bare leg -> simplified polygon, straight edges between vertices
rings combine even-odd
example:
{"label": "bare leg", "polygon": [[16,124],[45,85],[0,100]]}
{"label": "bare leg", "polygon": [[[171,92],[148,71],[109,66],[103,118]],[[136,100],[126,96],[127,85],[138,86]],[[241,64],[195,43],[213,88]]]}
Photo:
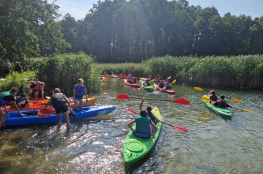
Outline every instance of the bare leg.
{"label": "bare leg", "polygon": [[79,102],[80,104],[80,108],[83,108],[83,100]]}
{"label": "bare leg", "polygon": [[69,112],[68,111],[63,113],[64,115],[65,121],[66,119],[67,126],[67,130],[70,130],[71,129],[71,125],[69,117]]}
{"label": "bare leg", "polygon": [[38,98],[39,91],[34,91],[35,98]]}
{"label": "bare leg", "polygon": [[0,109],[0,129],[1,129],[4,117],[4,114],[2,109]]}
{"label": "bare leg", "polygon": [[33,91],[31,88],[29,90],[28,97],[29,99]]}
{"label": "bare leg", "polygon": [[3,113],[2,126],[4,129],[5,125],[5,113]]}
{"label": "bare leg", "polygon": [[58,122],[57,123],[59,129],[61,126],[61,119],[62,121],[61,113],[57,113]]}
{"label": "bare leg", "polygon": [[74,103],[74,107],[77,108],[78,106],[78,101],[77,103],[75,99]]}

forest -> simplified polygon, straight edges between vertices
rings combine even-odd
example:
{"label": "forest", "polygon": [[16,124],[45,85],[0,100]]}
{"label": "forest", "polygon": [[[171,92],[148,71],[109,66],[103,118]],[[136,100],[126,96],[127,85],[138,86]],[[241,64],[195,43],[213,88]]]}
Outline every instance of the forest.
{"label": "forest", "polygon": [[87,15],[80,20],[76,20],[69,13],[62,17],[59,14],[59,7],[54,2],[51,4],[41,0],[1,0],[0,5],[0,55],[1,59],[20,60],[26,57],[46,56],[55,53],[74,53],[82,51],[88,55],[92,55],[96,62],[105,63],[140,62],[155,57],[160,57],[168,55],[175,57],[178,56],[196,56],[200,57],[211,56],[232,56],[254,54],[263,54],[263,16],[253,19],[249,16],[242,15],[238,16],[231,15],[230,13],[225,14],[221,17],[215,7],[202,8],[199,6],[190,6],[188,1],[184,0],[175,0],[171,1],[163,0],[112,0],[98,1],[91,9],[87,9]]}

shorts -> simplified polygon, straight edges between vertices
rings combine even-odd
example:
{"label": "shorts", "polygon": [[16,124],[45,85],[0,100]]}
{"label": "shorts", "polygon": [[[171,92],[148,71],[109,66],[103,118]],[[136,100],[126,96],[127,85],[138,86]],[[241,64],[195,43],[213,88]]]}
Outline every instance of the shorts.
{"label": "shorts", "polygon": [[56,105],[55,104],[55,109],[56,113],[61,113],[62,112],[63,113],[68,111],[68,105],[67,107],[66,103],[61,103]]}
{"label": "shorts", "polygon": [[9,74],[10,72],[10,70],[8,69],[4,69],[3,72],[5,74]]}
{"label": "shorts", "polygon": [[82,97],[81,99],[75,98],[75,102],[74,100],[75,103],[79,102],[83,102],[83,101]]}

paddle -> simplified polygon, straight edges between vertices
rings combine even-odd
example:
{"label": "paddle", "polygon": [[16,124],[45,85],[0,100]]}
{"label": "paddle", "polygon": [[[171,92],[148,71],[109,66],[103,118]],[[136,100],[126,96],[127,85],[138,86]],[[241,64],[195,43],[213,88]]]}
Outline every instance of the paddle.
{"label": "paddle", "polygon": [[[182,127],[176,126],[174,126],[172,125],[161,121],[161,123],[163,123],[170,126],[176,128],[174,129],[178,129],[178,130],[183,132],[188,133],[188,130]],[[135,114],[136,114],[140,115],[137,113],[135,113],[137,112],[131,109],[127,109],[127,112]],[[158,118],[157,120],[159,121]]]}
{"label": "paddle", "polygon": [[[148,98],[150,99],[145,99],[148,100],[163,101],[173,102],[178,104],[189,105],[190,105],[190,102],[188,100],[184,99],[177,99],[173,101],[171,100],[164,100],[154,99]],[[121,94],[116,97],[119,99],[128,99],[132,98],[137,99],[141,99],[143,98],[135,97],[128,97],[130,96],[123,94]]]}
{"label": "paddle", "polygon": [[[241,100],[233,98],[227,97],[225,95],[225,97],[234,101],[238,103],[241,103]],[[194,87],[194,89],[202,91],[208,92],[210,92],[202,89],[203,88],[198,87]],[[220,94],[219,93],[219,95],[220,95]]]}
{"label": "paddle", "polygon": [[108,79],[103,79],[103,81],[108,81]]}
{"label": "paddle", "polygon": [[[205,96],[202,96],[202,98],[203,100],[208,102],[213,101],[211,99]],[[236,108],[236,109],[241,111],[244,112],[252,112],[254,111],[247,110],[243,110]]]}
{"label": "paddle", "polygon": [[37,116],[42,118],[47,117],[55,113],[55,110],[49,109],[40,109],[37,114]]}

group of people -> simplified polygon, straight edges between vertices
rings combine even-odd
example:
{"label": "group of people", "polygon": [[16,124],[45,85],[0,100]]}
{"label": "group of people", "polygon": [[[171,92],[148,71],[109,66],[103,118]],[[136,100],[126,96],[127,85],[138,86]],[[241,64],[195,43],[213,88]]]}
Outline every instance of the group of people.
{"label": "group of people", "polygon": [[[6,78],[7,76],[7,74],[8,76],[10,72],[12,67],[11,62],[10,64],[9,59],[5,59],[5,60],[2,64],[3,73]],[[21,74],[22,70],[22,65],[21,67],[20,62],[16,62],[16,64],[14,68],[14,69],[16,72],[20,72]]]}
{"label": "group of people", "polygon": [[[0,107],[4,107],[4,112],[1,108],[0,111],[0,129],[5,126],[5,117],[9,118],[10,117],[7,111],[6,105],[10,103],[19,113],[21,117],[24,117],[23,113],[21,113],[21,110],[25,110],[28,105],[29,107],[30,103],[29,97],[31,96],[32,92],[34,92],[35,98],[38,98],[39,91],[41,91],[42,98],[44,98],[44,82],[36,81],[30,81],[27,85],[31,84],[29,90],[28,97],[24,92],[21,96],[15,97],[18,93],[18,89],[13,87],[9,91],[1,92],[0,95]],[[46,109],[49,105],[53,105],[54,108],[58,118],[58,128],[62,127],[61,126],[61,121],[62,119],[61,114],[63,113],[65,119],[67,123],[67,127],[68,131],[70,129],[70,125],[68,108],[68,106],[71,114],[73,112],[71,108],[70,100],[63,94],[59,88],[55,88],[52,92],[52,96],[47,104],[44,105]],[[77,84],[74,86],[73,91],[73,95],[74,107],[77,108],[79,102],[81,109],[83,106],[83,97],[85,94],[87,106],[88,105],[88,101],[86,87],[82,84],[84,83],[83,79],[78,79]]]}
{"label": "group of people", "polygon": [[210,104],[211,104],[217,107],[228,107],[232,108],[236,109],[235,108],[227,104],[227,102],[225,100],[225,96],[223,96],[223,95],[218,98],[216,95],[215,91],[213,89],[211,92],[210,90],[207,96],[211,99]]}
{"label": "group of people", "polygon": [[[159,85],[158,85],[160,88],[163,88],[163,90],[168,90],[168,89],[172,89],[172,87],[169,82],[168,82],[165,84],[165,82],[164,81],[160,81]],[[166,85],[166,86],[165,86]]]}

